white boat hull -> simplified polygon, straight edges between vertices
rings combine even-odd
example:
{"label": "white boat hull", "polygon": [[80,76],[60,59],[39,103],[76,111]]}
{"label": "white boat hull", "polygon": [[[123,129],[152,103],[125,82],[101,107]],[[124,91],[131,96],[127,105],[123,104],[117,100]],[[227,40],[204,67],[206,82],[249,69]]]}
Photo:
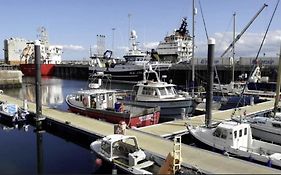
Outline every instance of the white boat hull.
{"label": "white boat hull", "polygon": [[266,128],[260,125],[255,124],[251,124],[252,132],[253,136],[257,138],[259,138],[266,141],[274,143],[281,144],[281,130],[280,128],[276,129],[272,128],[271,130],[268,130],[268,127]]}
{"label": "white boat hull", "polygon": [[[260,141],[253,139],[252,147],[244,148],[246,147],[240,147],[239,149],[235,149],[228,145],[224,145],[222,144],[217,140],[209,133],[208,133],[210,129],[197,127],[198,128],[192,128],[188,126],[189,133],[197,140],[202,143],[206,145],[219,150],[226,153],[250,160],[253,160],[267,164],[273,165],[278,167],[281,168],[281,146],[272,144],[270,143]],[[270,148],[271,152],[270,150],[265,148]],[[277,159],[275,158],[277,155]]]}

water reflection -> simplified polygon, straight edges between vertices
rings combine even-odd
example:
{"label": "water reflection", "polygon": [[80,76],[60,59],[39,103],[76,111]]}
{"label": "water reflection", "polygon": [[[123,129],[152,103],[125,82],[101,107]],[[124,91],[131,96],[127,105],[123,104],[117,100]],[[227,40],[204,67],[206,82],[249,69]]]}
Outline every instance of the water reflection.
{"label": "water reflection", "polygon": [[[64,101],[64,99],[62,91],[62,81],[61,79],[51,78],[42,78],[41,90],[42,96],[42,104],[45,105],[49,105],[62,104]],[[34,102],[35,98],[35,90],[36,92],[35,85],[35,79],[31,77],[27,77],[25,82],[19,93],[20,98],[24,98],[29,100],[30,101]]]}
{"label": "water reflection", "polygon": [[[64,100],[67,94],[68,94],[76,90],[79,90],[87,87],[87,81],[71,80],[65,80],[57,78],[54,78],[42,77],[41,84],[42,100],[42,104],[50,107],[55,108],[62,110],[67,110],[67,106]],[[31,102],[35,103],[36,93],[35,82],[35,78],[33,77],[23,77],[23,83],[21,88],[15,88],[3,89],[5,94],[16,97],[22,99],[26,99]]]}
{"label": "water reflection", "polygon": [[[20,125],[12,125],[4,124],[0,122],[0,148],[0,170],[1,174],[79,174],[102,173],[111,174],[111,167],[104,162],[101,167],[96,166],[94,160],[97,158],[91,153],[89,149],[90,142],[95,141],[88,138],[75,135],[70,136],[70,134],[43,126],[43,128],[47,132],[38,132],[39,130],[33,125],[24,124]],[[59,78],[48,78],[42,77],[42,104],[62,110],[67,110],[68,108],[64,100],[67,95],[75,91],[88,88],[88,84],[87,81],[58,79]],[[35,78],[31,77],[23,77],[23,84],[21,88],[15,88],[3,89],[5,94],[22,99],[27,99],[28,101],[35,102]],[[131,85],[112,84],[111,88],[127,89],[131,89]]]}

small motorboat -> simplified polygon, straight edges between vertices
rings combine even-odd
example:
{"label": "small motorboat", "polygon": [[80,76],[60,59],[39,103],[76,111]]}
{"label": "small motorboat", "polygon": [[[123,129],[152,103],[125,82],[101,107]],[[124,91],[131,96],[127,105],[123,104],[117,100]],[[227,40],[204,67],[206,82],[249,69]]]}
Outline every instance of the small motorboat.
{"label": "small motorboat", "polygon": [[14,123],[24,121],[26,120],[26,117],[29,113],[27,109],[27,103],[24,104],[26,104],[24,108],[20,107],[16,104],[9,103],[2,101],[0,101],[0,113],[1,119],[6,120],[6,121]]}
{"label": "small motorboat", "polygon": [[107,161],[114,164],[122,170],[131,174],[153,174],[158,172],[160,168],[154,161],[150,160],[144,151],[139,148],[136,137],[132,136],[117,134],[113,135],[109,135],[99,140],[92,142],[90,146],[91,150],[95,152],[98,156]]}

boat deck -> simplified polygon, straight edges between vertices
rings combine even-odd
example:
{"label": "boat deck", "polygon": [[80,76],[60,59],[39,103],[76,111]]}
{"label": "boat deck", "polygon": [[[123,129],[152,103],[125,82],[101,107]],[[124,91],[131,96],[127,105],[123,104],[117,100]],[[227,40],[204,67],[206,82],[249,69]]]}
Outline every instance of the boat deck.
{"label": "boat deck", "polygon": [[[184,166],[189,167],[197,167],[201,171],[205,173],[238,174],[281,174],[280,170],[275,169],[260,165],[250,162],[228,157],[209,151],[182,144],[182,161]],[[164,158],[173,150],[173,142],[171,141],[155,135],[163,135],[164,133],[175,132],[178,130],[186,129],[185,124],[187,122],[193,124],[203,124],[202,115],[191,119],[166,123],[152,127],[147,127],[152,130],[148,130],[146,128],[141,130],[142,132],[130,129],[126,131],[126,135],[135,135],[138,139],[141,148],[151,152]],[[42,111],[43,115],[58,122],[62,123],[87,132],[102,137],[113,133],[114,126],[112,124],[97,120],[77,115],[77,114],[60,111],[43,106]],[[21,106],[22,102],[21,100],[1,94],[0,98],[6,100],[10,103],[14,103]],[[226,113],[232,114],[230,110],[223,112],[218,112],[214,113],[214,118],[221,121],[227,117]],[[35,104],[28,102],[29,110],[34,112],[36,108]],[[263,108],[267,109],[273,106],[273,101],[265,103]],[[255,105],[246,110],[250,112],[257,108],[259,108]],[[157,128],[158,131],[155,131],[151,128]]]}

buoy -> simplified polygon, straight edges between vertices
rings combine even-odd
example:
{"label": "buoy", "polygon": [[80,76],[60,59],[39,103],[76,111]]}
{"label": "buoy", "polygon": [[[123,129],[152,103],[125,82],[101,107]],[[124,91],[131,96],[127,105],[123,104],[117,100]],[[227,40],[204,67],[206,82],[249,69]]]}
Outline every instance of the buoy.
{"label": "buoy", "polygon": [[102,159],[98,158],[95,160],[96,167],[97,165],[98,167],[102,165]]}

